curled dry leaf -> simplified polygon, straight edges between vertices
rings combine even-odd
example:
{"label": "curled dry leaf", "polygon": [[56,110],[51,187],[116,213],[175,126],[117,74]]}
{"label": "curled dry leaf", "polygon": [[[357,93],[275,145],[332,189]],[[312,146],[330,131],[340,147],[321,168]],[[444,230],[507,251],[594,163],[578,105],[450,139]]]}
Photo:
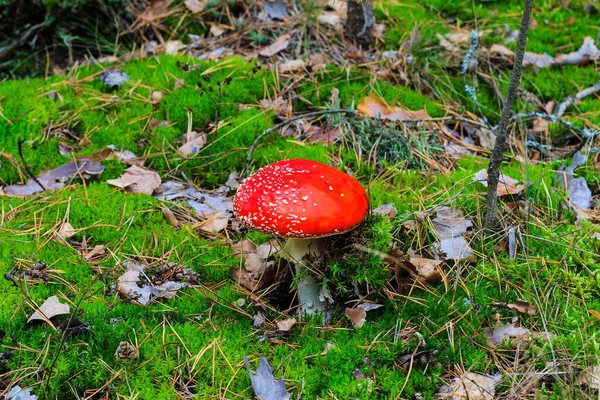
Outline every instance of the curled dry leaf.
{"label": "curled dry leaf", "polygon": [[63,242],[67,239],[75,235],[76,231],[73,227],[69,222],[66,222],[62,224],[57,233],[57,240],[61,242]]}
{"label": "curled dry leaf", "polygon": [[365,324],[366,320],[367,313],[368,311],[382,307],[382,304],[362,303],[353,308],[345,308],[345,313],[348,318],[352,321],[355,327],[360,328]]}
{"label": "curled dry leaf", "polygon": [[129,167],[121,177],[117,179],[107,180],[108,184],[124,189],[127,193],[143,193],[151,195],[154,191],[161,183],[160,176],[155,172],[134,165]]}
{"label": "curled dry leaf", "polygon": [[100,80],[105,84],[111,89],[115,89],[119,88],[125,84],[130,78],[128,74],[122,71],[118,68],[109,68],[104,71],[100,76]]}
{"label": "curled dry leaf", "polygon": [[411,111],[399,106],[389,106],[380,98],[373,94],[371,94],[359,100],[357,110],[358,112],[373,118],[377,118],[392,121],[407,121],[415,119],[429,119],[430,117],[426,110]]}
{"label": "curled dry leaf", "polygon": [[532,316],[536,314],[536,312],[535,307],[528,302],[524,301],[517,301],[516,303],[512,304],[507,304],[506,306],[507,308],[515,310],[521,313],[532,315]]}
{"label": "curled dry leaf", "polygon": [[219,232],[227,228],[229,221],[229,217],[220,217],[220,215],[215,215],[208,220],[200,226],[200,229],[206,232],[213,233]]}
{"label": "curled dry leaf", "polygon": [[[500,174],[496,192],[497,196],[516,195],[522,192],[525,188],[525,186],[517,183],[520,182],[504,174]],[[487,169],[483,169],[476,173],[473,180],[482,184],[486,187],[488,186],[488,176]]]}
{"label": "curled dry leaf", "polygon": [[278,330],[287,332],[291,330],[291,329],[296,323],[297,322],[295,318],[290,318],[285,320],[279,321],[277,322],[277,326]]}
{"label": "curled dry leaf", "polygon": [[182,141],[183,145],[178,148],[179,153],[186,157],[190,155],[194,155],[199,153],[200,149],[206,145],[207,141],[207,136],[205,132],[200,133],[192,131],[183,135]]}
{"label": "curled dry leaf", "polygon": [[237,249],[245,259],[244,265],[244,269],[237,269],[233,271],[233,277],[239,284],[253,291],[259,290],[273,282],[276,270],[274,261],[269,261],[269,258],[279,250],[279,246],[274,242],[270,242],[264,243],[253,249],[252,245],[246,241],[238,244]]}
{"label": "curled dry leaf", "polygon": [[223,187],[215,191],[210,192],[206,192],[199,190],[191,185],[173,181],[169,181],[160,185],[155,191],[155,197],[161,200],[171,201],[177,199],[185,199],[188,206],[192,208],[198,216],[206,219],[220,213],[223,218],[232,216],[233,202],[226,197],[230,187]]}
{"label": "curled dry leaf", "polygon": [[410,263],[414,268],[418,276],[418,280],[429,284],[434,283],[440,281],[443,277],[441,267],[443,260],[436,260],[425,258],[419,257],[415,257],[411,256],[409,260]]}
{"label": "curled dry leaf", "polygon": [[392,218],[397,215],[397,210],[393,203],[389,203],[381,205],[374,210],[372,211],[372,215],[377,215],[386,216]]}
{"label": "curled dry leaf", "polygon": [[484,331],[488,339],[488,343],[493,346],[495,346],[501,343],[505,340],[510,338],[527,339],[529,336],[529,330],[523,327],[516,327],[511,322],[493,329],[487,327]]}
{"label": "curled dry leaf", "polygon": [[[75,177],[79,177],[86,179],[100,176],[105,169],[102,165],[85,158],[68,163],[49,171],[43,172],[36,179],[43,185],[46,190],[50,190],[59,189],[65,186],[68,181]],[[25,185],[13,185],[7,186],[0,190],[0,194],[12,196],[28,196],[38,192],[45,191],[33,179],[29,179]]]}
{"label": "curled dry leaf", "polygon": [[45,302],[28,318],[27,323],[36,320],[47,321],[55,316],[60,315],[69,314],[70,310],[70,306],[67,304],[60,303],[58,297],[54,295],[45,300]]}
{"label": "curled dry leaf", "polygon": [[274,55],[284,50],[288,47],[290,43],[289,39],[291,35],[287,33],[282,35],[278,38],[270,45],[265,47],[258,52],[261,56],[265,57],[269,57]]}
{"label": "curled dry leaf", "polygon": [[186,45],[182,42],[178,40],[170,40],[165,43],[164,48],[164,53],[167,54],[172,55],[180,53],[182,50],[186,48]]}
{"label": "curled dry leaf", "polygon": [[466,372],[441,388],[436,397],[437,399],[456,400],[472,399],[483,400],[493,400],[495,397],[495,387],[500,381],[500,375],[489,376],[471,372]]}

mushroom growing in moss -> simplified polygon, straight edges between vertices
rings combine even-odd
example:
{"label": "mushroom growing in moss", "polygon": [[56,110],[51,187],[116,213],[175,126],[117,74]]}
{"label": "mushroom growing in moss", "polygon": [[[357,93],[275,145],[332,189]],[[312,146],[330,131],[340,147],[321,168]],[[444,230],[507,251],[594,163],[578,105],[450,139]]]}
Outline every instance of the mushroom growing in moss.
{"label": "mushroom growing in moss", "polygon": [[303,259],[307,255],[318,257],[323,247],[321,238],[346,232],[352,230],[364,220],[368,212],[369,204],[367,195],[360,183],[350,176],[334,168],[318,162],[301,159],[289,159],[267,165],[245,180],[238,190],[234,199],[234,213],[248,228],[286,238],[289,240],[278,254],[293,263],[300,278],[298,286],[298,292],[301,314],[312,314],[325,311],[328,306],[320,294],[319,284]]}

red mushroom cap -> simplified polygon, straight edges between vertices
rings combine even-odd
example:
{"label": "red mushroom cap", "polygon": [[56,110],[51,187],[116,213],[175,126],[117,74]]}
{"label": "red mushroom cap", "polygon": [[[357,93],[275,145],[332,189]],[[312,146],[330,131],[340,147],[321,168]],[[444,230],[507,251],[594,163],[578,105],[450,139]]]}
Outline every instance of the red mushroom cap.
{"label": "red mushroom cap", "polygon": [[360,183],[350,176],[334,168],[318,162],[301,159],[292,159],[277,162],[267,165],[245,180],[236,193],[233,206],[235,215],[248,227],[255,230],[284,237],[294,237],[301,238],[320,237],[338,234],[351,230],[362,222],[367,214],[369,206],[367,195]]}

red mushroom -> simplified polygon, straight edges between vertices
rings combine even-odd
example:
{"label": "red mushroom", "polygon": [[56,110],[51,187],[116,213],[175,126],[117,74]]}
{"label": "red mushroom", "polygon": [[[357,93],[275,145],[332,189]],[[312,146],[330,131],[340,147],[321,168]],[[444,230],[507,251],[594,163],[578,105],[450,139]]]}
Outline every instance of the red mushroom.
{"label": "red mushroom", "polygon": [[369,206],[367,195],[360,183],[348,175],[334,168],[318,162],[301,159],[292,159],[277,162],[267,165],[244,181],[238,190],[234,199],[234,213],[248,228],[282,237],[290,238],[279,254],[295,264],[297,273],[301,276],[298,289],[301,313],[308,314],[325,311],[327,304],[322,298],[317,280],[309,272],[303,273],[302,269],[306,267],[302,258],[308,254],[318,256],[322,250],[319,238],[343,233],[353,229],[363,221],[367,214]]}

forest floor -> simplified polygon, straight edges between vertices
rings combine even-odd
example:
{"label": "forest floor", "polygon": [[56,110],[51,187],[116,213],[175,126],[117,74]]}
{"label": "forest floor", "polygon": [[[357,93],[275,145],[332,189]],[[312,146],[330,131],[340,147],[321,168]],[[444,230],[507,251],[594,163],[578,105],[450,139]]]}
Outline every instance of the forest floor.
{"label": "forest floor", "polygon": [[[162,41],[64,67],[47,68],[47,77],[7,80],[0,83],[0,360],[0,396],[27,388],[40,399],[89,398],[102,399],[254,398],[244,356],[254,371],[264,355],[293,398],[362,399],[500,398],[513,399],[596,398],[600,383],[600,306],[599,145],[600,102],[597,64],[600,52],[593,43],[600,31],[594,8],[584,2],[544,1],[534,6],[525,67],[502,171],[507,177],[499,187],[499,225],[493,234],[482,231],[486,200],[485,171],[511,69],[522,2],[402,2],[376,2],[376,44],[372,50],[355,50],[341,40],[344,10],[314,2],[283,8],[288,15],[273,21],[260,6],[227,8],[232,21],[208,24],[200,37],[181,36],[181,30],[195,24],[192,0],[162,11],[175,21],[161,27],[159,11],[139,20],[162,32]],[[326,163],[352,175],[369,191],[372,213],[357,230],[330,239],[329,251],[314,265],[335,302],[330,320],[298,317],[293,267],[258,246],[279,238],[246,230],[231,214],[231,200],[241,180],[264,165],[286,158],[305,158]],[[291,120],[300,114],[319,111],[331,113]],[[234,24],[241,17],[255,21],[246,27]],[[277,124],[282,126],[256,141],[260,134]]]}

